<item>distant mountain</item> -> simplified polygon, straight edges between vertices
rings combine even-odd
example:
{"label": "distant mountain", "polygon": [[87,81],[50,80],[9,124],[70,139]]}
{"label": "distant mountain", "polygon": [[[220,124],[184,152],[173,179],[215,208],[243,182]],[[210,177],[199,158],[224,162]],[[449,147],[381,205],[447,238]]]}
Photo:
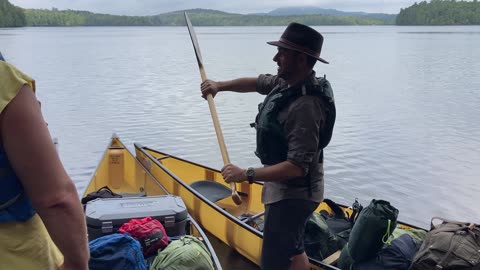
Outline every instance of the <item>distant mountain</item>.
{"label": "distant mountain", "polygon": [[156,16],[165,15],[184,15],[184,12],[187,12],[190,16],[190,14],[203,15],[213,15],[222,16],[237,15],[241,15],[243,14],[232,13],[211,9],[196,8],[194,9],[180,10],[159,14]]}
{"label": "distant mountain", "polygon": [[[275,10],[268,13],[240,14],[208,9],[191,9],[187,11],[192,22],[197,25],[210,26],[254,26],[259,25],[263,26],[278,25],[287,25],[289,22],[294,21],[310,25],[378,25],[393,24],[395,19],[395,15],[383,14],[380,16],[375,17],[375,14],[361,13],[361,15],[348,15],[344,12],[333,10],[342,15],[314,13],[309,14],[307,13],[301,14],[285,13],[289,15],[275,14]],[[183,18],[183,11],[175,11],[154,16],[161,21],[167,23],[167,21],[173,25],[181,25]]]}
{"label": "distant mountain", "polygon": [[311,15],[323,15],[342,16],[365,17],[389,21],[393,22],[396,18],[396,14],[375,13],[357,12],[347,12],[341,11],[334,9],[327,9],[310,6],[305,6],[301,7],[290,7],[278,8],[267,13],[265,15],[276,16],[288,16]]}
{"label": "distant mountain", "polygon": [[[330,10],[309,8],[300,8],[301,10],[293,11],[290,9],[279,9],[270,13],[254,14],[243,14],[231,13],[209,9],[191,9],[187,10],[190,18],[193,24],[199,26],[284,26],[293,21],[309,25],[378,25],[393,24],[393,19],[381,17],[375,17],[371,14],[363,13],[348,13],[334,10]],[[48,9],[24,9],[15,7],[10,4],[8,0],[0,0],[0,27],[11,26],[128,26],[185,26],[185,20],[183,14],[185,10],[165,13],[152,16],[124,16],[94,13],[89,11]],[[281,15],[282,12],[290,15]]]}

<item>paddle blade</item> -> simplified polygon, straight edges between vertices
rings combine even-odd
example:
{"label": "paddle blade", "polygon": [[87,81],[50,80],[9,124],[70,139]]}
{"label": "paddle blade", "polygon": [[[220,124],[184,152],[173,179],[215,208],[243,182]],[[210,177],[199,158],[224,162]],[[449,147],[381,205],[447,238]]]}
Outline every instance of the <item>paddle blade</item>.
{"label": "paddle blade", "polygon": [[191,39],[199,66],[203,66],[202,55],[201,57],[200,49],[196,35],[193,27],[189,18],[186,11],[184,13],[187,26]]}

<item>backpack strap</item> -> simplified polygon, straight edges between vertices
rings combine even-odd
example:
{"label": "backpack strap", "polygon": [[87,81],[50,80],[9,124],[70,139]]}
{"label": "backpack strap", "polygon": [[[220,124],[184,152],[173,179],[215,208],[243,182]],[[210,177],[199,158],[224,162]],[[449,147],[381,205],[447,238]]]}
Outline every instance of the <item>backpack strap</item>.
{"label": "backpack strap", "polygon": [[464,227],[469,227],[467,226],[471,223],[463,222],[454,221],[450,220],[435,216],[436,217],[432,217],[431,222],[431,230],[436,229],[437,229],[439,225],[434,225],[433,222],[434,220],[438,220],[442,221],[442,224],[445,223],[455,224]]}

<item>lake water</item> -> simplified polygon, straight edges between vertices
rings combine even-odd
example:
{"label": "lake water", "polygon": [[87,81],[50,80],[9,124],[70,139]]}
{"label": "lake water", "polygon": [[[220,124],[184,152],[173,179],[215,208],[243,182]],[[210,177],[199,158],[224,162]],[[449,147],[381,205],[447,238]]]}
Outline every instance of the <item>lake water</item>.
{"label": "lake water", "polygon": [[[364,26],[314,27],[325,35],[322,55],[331,65],[316,64],[317,75],[326,74],[334,89],[338,114],[333,138],[325,153],[326,187],[325,196],[343,204],[351,204],[356,197],[366,206],[372,198],[388,200],[401,211],[398,219],[427,228],[431,217],[436,216],[460,220],[480,222],[480,26],[430,27]],[[185,27],[76,27],[72,28],[34,28],[0,29],[0,49],[6,59],[36,79],[38,95],[52,135],[58,138],[60,155],[79,192],[83,192],[114,131],[133,151],[133,141],[218,169],[222,168],[222,161],[207,103],[200,97],[199,86],[201,80],[188,32]],[[276,72],[276,65],[272,60],[276,49],[264,42],[278,39],[285,27],[196,27],[207,76],[219,80]],[[257,104],[264,98],[256,94],[221,93],[215,100],[231,161],[243,167],[260,165],[253,153],[255,146],[255,132],[249,126],[256,114]]]}

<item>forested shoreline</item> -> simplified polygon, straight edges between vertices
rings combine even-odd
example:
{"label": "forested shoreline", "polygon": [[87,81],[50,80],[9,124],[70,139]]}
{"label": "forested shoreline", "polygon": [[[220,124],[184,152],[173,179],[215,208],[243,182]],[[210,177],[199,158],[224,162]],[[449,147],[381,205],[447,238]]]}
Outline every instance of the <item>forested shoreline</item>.
{"label": "forested shoreline", "polygon": [[480,25],[480,4],[478,0],[468,1],[442,0],[432,0],[428,3],[424,1],[401,10],[396,19],[396,24],[399,25]]}
{"label": "forested shoreline", "polygon": [[[402,10],[397,16],[391,15],[382,18],[375,14],[359,16],[341,15],[314,14],[273,16],[266,14],[249,14],[245,15],[205,9],[193,9],[188,11],[192,24],[200,26],[283,26],[293,21],[310,25],[443,25],[480,25],[480,4],[478,0],[468,1],[444,0],[431,0],[431,2],[422,1]],[[7,0],[0,0],[0,27],[48,26],[184,26],[183,10],[151,16],[124,16],[94,13],[87,11],[48,9],[24,9],[13,5]]]}
{"label": "forested shoreline", "polygon": [[[123,16],[103,14],[99,14],[86,11],[63,10],[29,9],[25,9],[24,12],[26,18],[26,22],[24,26],[185,26],[185,20],[183,16],[183,11],[179,11],[161,14],[153,16]],[[375,18],[348,16],[320,15],[273,16],[263,15],[246,15],[229,13],[213,10],[195,9],[193,10],[188,10],[189,16],[193,24],[200,26],[282,26],[287,24],[292,21],[312,25],[376,25],[393,24],[393,20],[387,20]]]}
{"label": "forested shoreline", "polygon": [[11,4],[8,0],[0,0],[0,27],[18,27],[25,26],[26,24],[26,17],[23,9],[15,6]]}

